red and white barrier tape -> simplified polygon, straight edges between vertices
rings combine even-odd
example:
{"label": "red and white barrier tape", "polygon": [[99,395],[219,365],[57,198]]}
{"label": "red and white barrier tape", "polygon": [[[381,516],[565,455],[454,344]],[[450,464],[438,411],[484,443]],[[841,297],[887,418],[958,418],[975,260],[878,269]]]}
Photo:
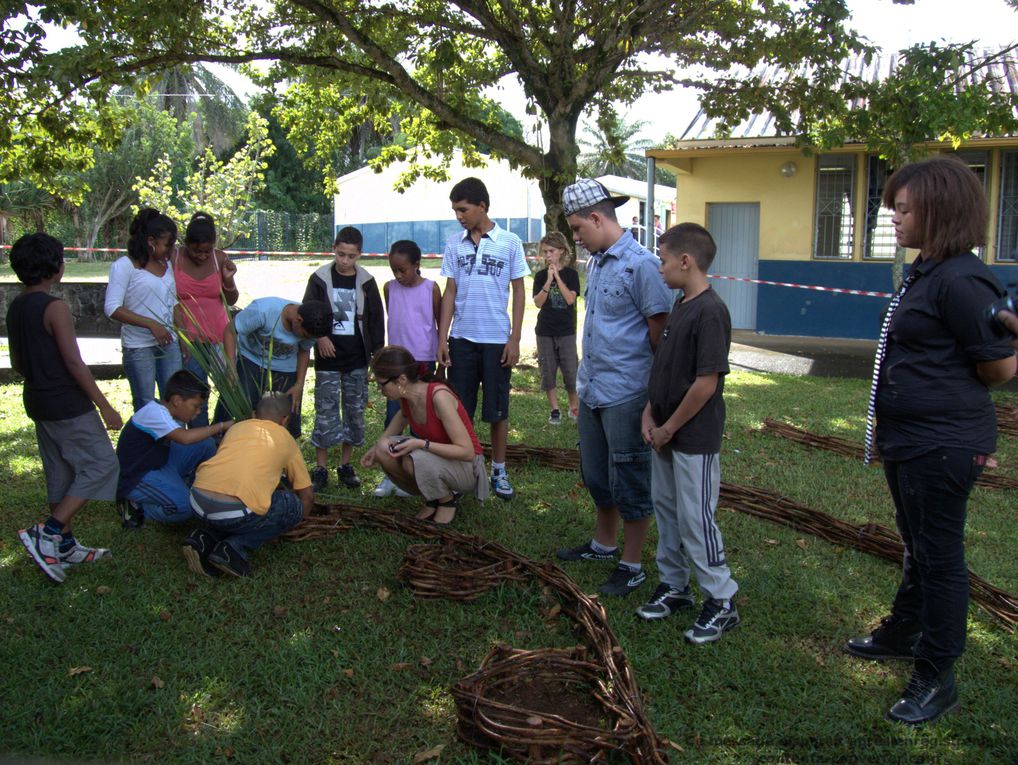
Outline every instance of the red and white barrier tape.
{"label": "red and white barrier tape", "polygon": [[[851,295],[883,298],[888,299],[892,297],[892,293],[820,286],[755,279],[744,277],[739,277],[709,274],[708,278],[743,282],[763,285],[784,287]],[[226,253],[232,255],[326,257],[334,256],[332,251],[272,251],[227,249]],[[126,248],[90,248],[66,247],[65,251],[78,252],[126,252]],[[387,253],[362,253],[362,257],[387,258]],[[442,254],[423,254],[422,259],[442,259]],[[532,257],[527,260],[540,261],[539,257]],[[9,248],[11,245],[0,245],[0,247]]]}
{"label": "red and white barrier tape", "polygon": [[872,297],[891,298],[893,293],[829,287],[753,279],[749,278],[709,274],[707,278],[745,282],[764,285],[786,287],[826,292]]}

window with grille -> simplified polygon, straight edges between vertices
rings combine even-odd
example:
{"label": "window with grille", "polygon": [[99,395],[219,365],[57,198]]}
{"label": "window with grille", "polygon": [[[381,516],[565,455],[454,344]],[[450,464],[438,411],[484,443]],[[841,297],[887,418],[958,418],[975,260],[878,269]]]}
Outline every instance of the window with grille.
{"label": "window with grille", "polygon": [[1002,164],[1001,185],[996,256],[997,260],[1013,262],[1018,261],[1018,152],[1012,151],[1002,152]]}
{"label": "window with grille", "polygon": [[815,213],[814,257],[828,259],[852,259],[854,220],[854,157],[850,155],[823,155],[818,158],[818,168]]}
{"label": "window with grille", "polygon": [[884,188],[891,171],[886,161],[875,155],[867,157],[867,187],[866,224],[864,248],[864,259],[893,259],[897,245],[892,222],[892,211],[883,207],[882,198]]}

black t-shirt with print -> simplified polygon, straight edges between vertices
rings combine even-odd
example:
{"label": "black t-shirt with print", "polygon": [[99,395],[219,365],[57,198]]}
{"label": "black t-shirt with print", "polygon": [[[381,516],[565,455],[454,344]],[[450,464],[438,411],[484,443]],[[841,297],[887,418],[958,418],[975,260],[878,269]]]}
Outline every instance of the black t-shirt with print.
{"label": "black t-shirt with print", "polygon": [[336,350],[335,358],[322,357],[316,350],[315,366],[316,370],[346,372],[367,366],[367,360],[363,342],[356,318],[356,274],[340,275],[334,267],[330,270],[333,297],[337,310],[334,314],[331,338]]}
{"label": "black t-shirt with print", "polygon": [[731,322],[729,312],[722,299],[710,287],[690,300],[675,303],[666,323],[654,355],[648,389],[652,416],[658,427],[671,417],[698,376],[717,373],[719,377],[715,393],[704,405],[674,436],[669,445],[677,451],[688,454],[714,454],[720,451],[725,419],[725,406],[723,396],[725,375],[730,371],[728,360],[731,338]]}
{"label": "black t-shirt with print", "polygon": [[[552,279],[547,299],[539,311],[535,331],[536,336],[557,337],[575,335],[577,323],[576,300],[568,306],[556,281]],[[574,292],[578,299],[580,287],[579,275],[574,268],[564,267],[559,270],[560,275],[567,288]],[[533,296],[537,296],[548,282],[548,268],[537,272],[534,277]]]}

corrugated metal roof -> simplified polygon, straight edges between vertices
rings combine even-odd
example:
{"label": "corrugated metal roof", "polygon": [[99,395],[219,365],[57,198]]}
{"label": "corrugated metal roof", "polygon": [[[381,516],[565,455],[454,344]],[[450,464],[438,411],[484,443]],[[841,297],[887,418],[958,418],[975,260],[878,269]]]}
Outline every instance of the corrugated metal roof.
{"label": "corrugated metal roof", "polygon": [[[774,116],[769,112],[755,114],[730,130],[725,138],[718,138],[718,120],[708,117],[701,108],[673,148],[682,148],[686,141],[710,141],[719,148],[726,145],[726,140],[737,139],[740,146],[753,145],[751,139],[791,137],[777,132]],[[874,55],[867,64],[863,57],[856,57],[846,60],[843,67],[843,82],[850,77],[856,77],[865,81],[878,82],[888,77],[899,66],[899,54]],[[1014,50],[1004,56],[996,59],[988,68],[993,75],[992,85],[995,90],[1018,96],[1018,56]],[[757,79],[763,84],[781,80],[786,74],[785,70],[775,65],[758,69],[749,76]],[[987,49],[969,51],[968,60],[971,65],[997,52]],[[851,105],[855,108],[862,106],[862,102],[856,102]],[[970,82],[975,81],[975,74],[967,78]],[[964,88],[964,80],[958,86]]]}

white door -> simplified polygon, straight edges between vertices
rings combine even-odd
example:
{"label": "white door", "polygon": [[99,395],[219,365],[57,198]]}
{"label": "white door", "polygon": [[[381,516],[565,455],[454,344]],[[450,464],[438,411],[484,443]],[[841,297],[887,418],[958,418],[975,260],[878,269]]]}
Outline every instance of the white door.
{"label": "white door", "polygon": [[[714,275],[756,279],[758,274],[759,240],[759,203],[712,203],[707,206],[707,227],[719,248],[709,273]],[[749,282],[715,278],[710,280],[712,287],[727,304],[734,329],[756,330],[757,285]]]}

